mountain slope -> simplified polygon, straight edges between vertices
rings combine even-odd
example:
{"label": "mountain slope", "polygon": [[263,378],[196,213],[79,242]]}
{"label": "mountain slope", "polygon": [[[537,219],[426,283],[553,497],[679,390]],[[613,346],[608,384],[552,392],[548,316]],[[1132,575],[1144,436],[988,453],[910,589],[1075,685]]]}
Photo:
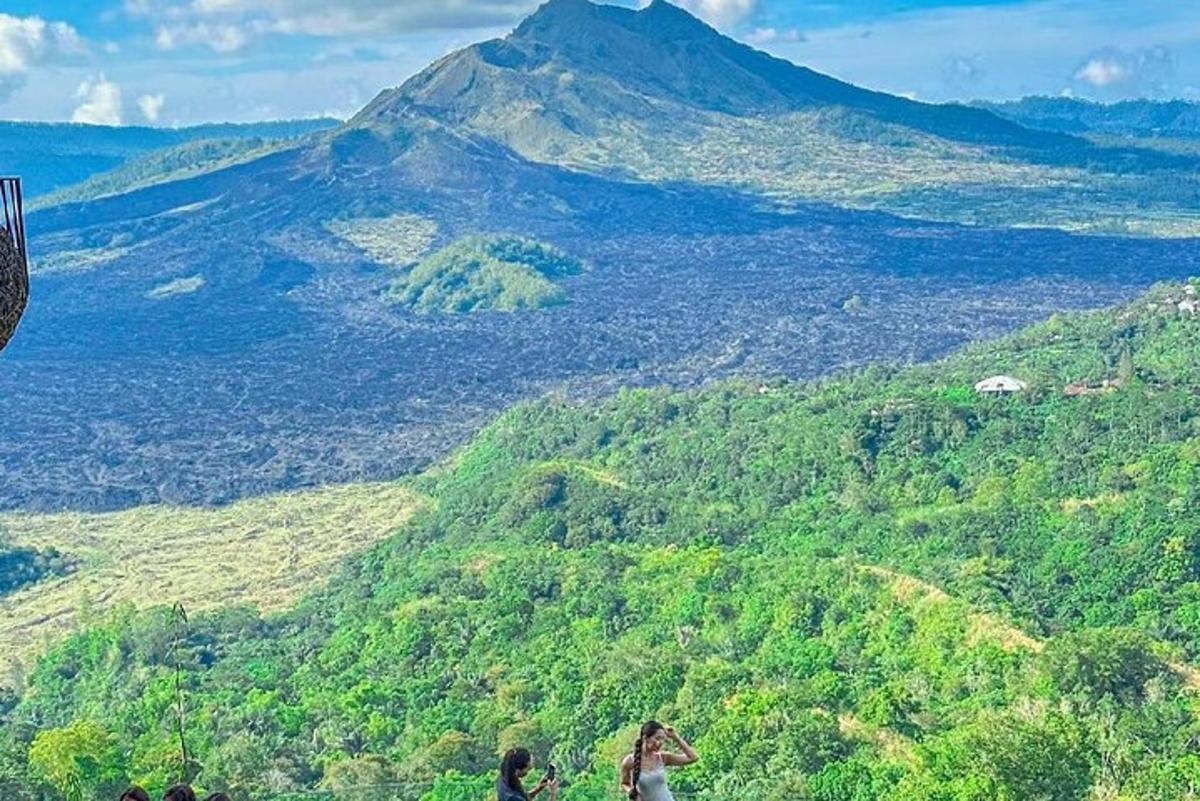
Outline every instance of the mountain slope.
{"label": "mountain slope", "polygon": [[930,105],[862,89],[766,55],[725,37],[664,0],[637,11],[580,0],[552,0],[505,39],[482,43],[448,56],[397,89],[382,93],[350,125],[428,120],[493,138],[533,160],[657,181],[685,180],[734,187],[784,201],[825,201],[853,207],[878,208],[918,217],[1004,225],[1044,225],[1080,230],[1180,235],[1195,234],[1196,159],[1127,147],[1103,147],[1067,135],[1026,129],[989,111],[958,105]]}
{"label": "mountain slope", "polygon": [[[789,215],[762,213],[736,195],[687,187],[660,188],[609,181],[470,150],[414,148],[380,169],[360,167],[358,152],[382,145],[348,136],[340,167],[305,162],[299,150],[202,177],[89,204],[85,229],[70,206],[34,214],[41,248],[53,242],[59,253],[36,249],[35,300],[0,372],[0,408],[8,424],[0,434],[0,497],[8,508],[97,510],[152,502],[219,503],[266,491],[393,476],[429,463],[511,402],[564,386],[583,397],[624,385],[688,386],[730,375],[809,377],[848,363],[929,358],[970,339],[992,337],[1060,310],[1115,303],[1148,282],[1194,270],[1193,243],[1075,238],[1047,232],[968,230],[828,209],[808,209]],[[477,232],[515,232],[556,246],[594,268],[562,282],[573,302],[519,321],[486,313],[459,320],[414,316],[381,300],[396,271],[326,229],[326,220],[392,221],[397,205],[407,214],[394,223],[397,249],[416,231],[437,231],[422,247],[434,247]],[[187,294],[168,293],[180,280],[197,289]]]}
{"label": "mountain slope", "polygon": [[201,139],[176,146],[153,150],[131,158],[119,166],[92,176],[81,182],[41,195],[29,203],[28,212],[63,204],[80,204],[108,196],[129,193],[143,187],[180,180],[240,163],[255,160],[273,152],[299,146],[293,141],[250,137],[230,140]]}
{"label": "mountain slope", "polygon": [[[0,507],[107,510],[153,502],[214,504],[264,492],[389,477],[430,464],[510,403],[561,388],[588,398],[622,385],[686,387],[733,375],[803,377],[870,360],[910,361],[939,356],[967,340],[994,336],[1063,309],[1095,308],[1128,298],[1152,282],[1196,272],[1193,242],[1065,236],[1057,232],[935,224],[796,200],[804,196],[922,213],[921,203],[956,205],[954,218],[992,220],[1000,206],[1046,223],[1104,218],[1099,206],[1120,202],[1085,170],[1017,160],[1016,152],[1048,157],[1043,139],[979,110],[946,110],[878,96],[784,64],[725,39],[676,9],[660,5],[637,12],[559,0],[508,38],[451,55],[395,92],[383,95],[351,123],[251,161],[82,203],[63,203],[29,215],[36,298],[0,376]],[[516,321],[486,312],[452,320],[388,306],[382,296],[405,265],[466,236],[499,234],[531,237],[595,267],[561,282],[572,302]],[[1168,224],[1144,195],[1138,212],[1115,210],[1125,229]],[[948,121],[965,121],[991,144],[955,140]],[[679,79],[690,70],[711,72],[713,97]],[[1187,194],[1194,174],[1169,172],[1171,191]],[[1136,188],[1145,156],[1135,153],[1123,184]],[[1074,171],[1064,184],[1044,185],[1045,169]],[[568,14],[584,15],[579,26],[553,21]],[[1179,212],[1176,233],[1189,229],[1187,210]]]}
{"label": "mountain slope", "polygon": [[[584,407],[549,400],[512,409],[445,465],[416,482],[435,502],[292,613],[265,622],[237,609],[197,619],[185,646],[191,741],[201,784],[265,799],[319,785],[336,792],[387,781],[403,799],[474,799],[487,791],[498,750],[520,743],[558,761],[569,784],[567,798],[597,800],[612,794],[613,767],[644,716],[663,716],[693,740],[705,759],[676,777],[674,786],[702,800],[748,795],[833,799],[1183,798],[1197,773],[1189,742],[1198,721],[1184,663],[1196,652],[1195,478],[1200,466],[1200,367],[1195,360],[1200,318],[1186,310],[1198,287],[1174,284],[1105,314],[1056,318],[997,343],[972,347],[940,363],[803,385],[728,383],[695,393],[630,392]],[[117,774],[159,782],[173,770],[168,687],[170,623],[151,614],[95,627],[53,651],[32,674],[30,690],[6,717],[4,751],[18,754],[37,730],[95,720],[121,744]],[[986,398],[970,386],[994,371],[1022,377],[1032,388],[1017,397]],[[1091,394],[1065,394],[1077,382],[1093,382]]]}

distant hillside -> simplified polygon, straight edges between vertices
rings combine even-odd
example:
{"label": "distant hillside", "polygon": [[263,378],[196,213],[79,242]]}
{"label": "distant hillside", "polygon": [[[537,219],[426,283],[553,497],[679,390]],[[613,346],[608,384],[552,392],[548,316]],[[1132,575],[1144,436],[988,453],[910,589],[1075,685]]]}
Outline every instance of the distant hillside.
{"label": "distant hillside", "polygon": [[[1165,285],[1126,307],[1087,316],[1060,316],[1013,336],[921,367],[864,372],[810,384],[727,382],[697,392],[631,391],[585,406],[550,398],[507,411],[445,465],[414,483],[432,502],[293,611],[266,620],[240,607],[194,617],[181,651],[198,784],[260,800],[321,790],[347,796],[384,784],[396,798],[474,800],[489,792],[499,751],[520,744],[559,764],[568,801],[612,799],[616,765],[645,717],[664,718],[695,744],[703,760],[672,777],[672,788],[698,801],[737,798],[1071,801],[1093,797],[1151,801],[1186,797],[1199,777],[1195,755],[1198,621],[1197,492],[1200,482],[1200,369],[1194,359],[1200,338],[1196,285]],[[114,615],[50,651],[2,720],[0,752],[8,754],[8,798],[27,801],[30,774],[58,787],[67,780],[46,771],[62,743],[76,750],[75,786],[98,796],[125,778],[161,785],[179,769],[172,732],[174,660],[166,656],[177,630],[162,613]],[[1014,397],[987,397],[972,385],[996,372],[1021,378],[1030,388]]]}
{"label": "distant hillside", "polygon": [[118,166],[81,181],[38,196],[27,203],[30,212],[60,204],[78,204],[155,185],[192,178],[202,174],[249,161],[297,145],[294,140],[248,137],[233,139],[201,139],[150,151],[130,158]]}
{"label": "distant hillside", "polygon": [[1073,98],[1053,97],[1028,97],[1018,101],[995,103],[981,101],[975,104],[1029,128],[1073,134],[1101,134],[1137,138],[1200,139],[1200,104],[1180,100],[1163,102],[1146,100],[1134,100],[1107,104]]}
{"label": "distant hillside", "polygon": [[338,122],[330,118],[245,124],[214,124],[181,128],[115,127],[60,123],[36,123],[0,121],[0,163],[6,172],[21,175],[27,196],[35,197],[85,180],[94,175],[116,168],[130,159],[154,150],[173,147],[196,140],[267,139],[290,139],[335,126]]}

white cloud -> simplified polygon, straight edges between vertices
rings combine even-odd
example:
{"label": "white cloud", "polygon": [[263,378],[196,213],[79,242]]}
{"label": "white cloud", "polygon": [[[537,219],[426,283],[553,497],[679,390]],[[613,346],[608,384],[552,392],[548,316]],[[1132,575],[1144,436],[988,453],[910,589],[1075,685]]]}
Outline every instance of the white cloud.
{"label": "white cloud", "polygon": [[99,125],[118,126],[122,121],[122,103],[120,86],[101,75],[97,78],[87,80],[80,84],[76,91],[76,96],[81,102],[72,115],[72,122]]}
{"label": "white cloud", "polygon": [[[538,7],[540,0],[369,0],[208,0],[124,0],[124,11],[132,16],[149,18],[160,25],[159,44],[166,49],[179,44],[212,44],[216,42],[230,50],[239,39],[229,31],[221,28],[236,27],[239,35],[249,38],[269,33],[296,34],[323,37],[361,36],[376,37],[399,33],[408,34],[438,30],[481,28],[514,23]],[[703,2],[742,3],[756,0],[703,0]],[[210,26],[205,33],[202,25]]]}
{"label": "white cloud", "polygon": [[1076,71],[1075,78],[1097,87],[1106,87],[1125,80],[1131,75],[1122,65],[1111,59],[1093,58]]}
{"label": "white cloud", "polygon": [[792,43],[804,42],[806,38],[798,28],[778,29],[771,27],[760,27],[751,31],[742,38],[751,44]]}
{"label": "white cloud", "polygon": [[28,72],[35,66],[50,58],[83,52],[85,48],[84,42],[75,29],[63,22],[48,22],[38,17],[26,17],[22,18],[0,13],[0,98],[5,97],[22,84]]}
{"label": "white cloud", "polygon": [[146,94],[138,98],[137,102],[143,116],[148,122],[153,123],[158,121],[166,100],[165,95],[161,94]]}
{"label": "white cloud", "polygon": [[1165,93],[1175,74],[1175,59],[1171,51],[1161,45],[1131,52],[1110,48],[1089,55],[1073,75],[1074,81],[1108,93],[1130,93],[1142,95],[1160,95]]}
{"label": "white cloud", "polygon": [[[163,51],[189,46],[205,46],[222,53],[238,51],[259,37],[270,34],[315,36],[325,38],[351,37],[378,38],[396,34],[411,34],[460,29],[473,30],[512,25],[536,9],[545,0],[342,0],[333,3],[328,0],[124,0],[124,11],[131,16],[147,19],[156,26],[156,45]],[[672,0],[680,6],[716,26],[727,29],[741,23],[757,10],[760,0]],[[797,41],[802,38],[797,30],[782,30],[773,32],[782,41]],[[638,0],[643,6],[650,0]]]}
{"label": "white cloud", "polygon": [[197,23],[160,26],[156,33],[156,45],[160,50],[169,51],[184,46],[202,46],[207,47],[218,53],[231,53],[242,49],[250,40],[250,33],[241,26],[234,24],[211,24],[206,21]]}

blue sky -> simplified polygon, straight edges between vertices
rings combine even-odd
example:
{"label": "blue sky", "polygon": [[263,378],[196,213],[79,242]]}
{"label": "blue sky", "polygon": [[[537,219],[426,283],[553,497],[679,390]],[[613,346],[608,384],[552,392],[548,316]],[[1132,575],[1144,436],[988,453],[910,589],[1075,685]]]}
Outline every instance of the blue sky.
{"label": "blue sky", "polygon": [[[0,7],[0,118],[170,125],[353,113],[384,87],[394,86],[438,56],[475,41],[504,34],[540,0],[4,0]],[[1139,97],[1200,99],[1200,1],[1187,0],[977,0],[973,3],[933,0],[677,0],[725,32],[788,59],[858,84],[928,100],[1017,97],[1028,94],[1068,94],[1105,100]]]}

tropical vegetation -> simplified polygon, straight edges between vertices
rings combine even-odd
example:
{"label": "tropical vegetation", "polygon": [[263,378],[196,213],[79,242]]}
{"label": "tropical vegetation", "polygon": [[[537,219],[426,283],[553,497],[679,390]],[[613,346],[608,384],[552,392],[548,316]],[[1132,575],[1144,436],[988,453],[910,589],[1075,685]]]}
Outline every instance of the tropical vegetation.
{"label": "tropical vegetation", "polygon": [[[52,794],[92,798],[125,778],[160,786],[184,772],[204,787],[262,799],[323,790],[335,796],[475,801],[486,797],[497,753],[519,742],[560,763],[570,801],[614,798],[614,768],[641,718],[662,716],[692,738],[704,759],[675,779],[688,798],[957,801],[1187,798],[1200,784],[1197,636],[1200,619],[1200,525],[1195,514],[1200,452],[1200,318],[1193,315],[1196,286],[1172,284],[1118,310],[1061,317],[928,366],[867,370],[811,384],[729,382],[691,393],[635,389],[583,407],[553,398],[512,408],[448,462],[414,482],[431,503],[291,612],[266,618],[243,606],[193,616],[187,627],[167,611],[119,611],[51,649],[7,705],[0,737],[0,780],[9,799]],[[1027,383],[1026,391],[1001,397],[976,393],[974,382],[1000,372]],[[176,744],[176,677],[185,695],[187,765]]]}

